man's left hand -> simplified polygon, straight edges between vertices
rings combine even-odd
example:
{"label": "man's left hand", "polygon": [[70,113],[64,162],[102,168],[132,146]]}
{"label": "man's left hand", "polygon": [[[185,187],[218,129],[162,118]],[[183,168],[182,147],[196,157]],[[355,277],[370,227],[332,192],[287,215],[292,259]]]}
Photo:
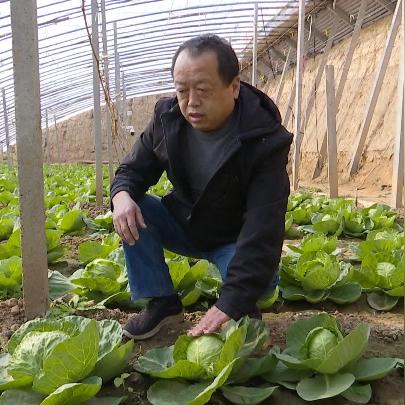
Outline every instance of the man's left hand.
{"label": "man's left hand", "polygon": [[215,306],[214,306],[209,309],[205,315],[198,324],[188,331],[188,335],[194,337],[215,332],[226,322],[230,320],[230,317],[223,312]]}

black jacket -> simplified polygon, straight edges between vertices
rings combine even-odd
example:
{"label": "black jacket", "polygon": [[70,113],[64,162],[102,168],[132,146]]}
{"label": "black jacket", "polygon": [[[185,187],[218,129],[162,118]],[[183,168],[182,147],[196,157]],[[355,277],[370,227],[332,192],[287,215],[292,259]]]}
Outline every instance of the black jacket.
{"label": "black jacket", "polygon": [[126,190],[135,201],[139,201],[149,187],[157,182],[165,169],[174,189],[161,200],[202,251],[224,244],[236,242],[236,252],[231,262],[216,306],[232,318],[237,319],[254,310],[256,302],[265,290],[278,267],[284,235],[284,220],[289,192],[289,181],[286,168],[292,136],[282,125],[279,111],[268,96],[246,83],[242,83],[239,97],[240,121],[232,143],[222,163],[212,177],[198,200],[193,204],[183,168],[183,161],[180,155],[182,127],[186,122],[180,111],[176,98],[163,98],[157,102],[153,118],[117,171],[111,187],[111,198],[120,191]]}

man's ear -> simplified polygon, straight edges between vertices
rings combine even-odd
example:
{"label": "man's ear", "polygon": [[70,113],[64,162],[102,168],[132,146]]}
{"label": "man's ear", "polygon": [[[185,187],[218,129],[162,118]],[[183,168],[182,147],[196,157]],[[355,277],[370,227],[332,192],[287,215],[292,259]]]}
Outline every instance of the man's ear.
{"label": "man's ear", "polygon": [[239,97],[240,87],[240,76],[238,75],[239,76],[235,76],[231,83],[233,91],[233,95],[235,100]]}

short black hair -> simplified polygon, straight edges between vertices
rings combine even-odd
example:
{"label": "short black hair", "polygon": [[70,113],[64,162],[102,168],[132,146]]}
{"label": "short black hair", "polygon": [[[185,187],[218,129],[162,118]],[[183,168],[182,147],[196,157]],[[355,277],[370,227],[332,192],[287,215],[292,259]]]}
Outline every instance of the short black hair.
{"label": "short black hair", "polygon": [[172,59],[171,73],[173,78],[174,67],[179,55],[183,50],[187,50],[192,56],[198,56],[207,51],[212,51],[216,53],[218,64],[218,72],[220,77],[225,84],[229,85],[232,81],[239,73],[239,63],[235,52],[229,42],[222,38],[214,34],[208,33],[190,39],[181,44],[174,55]]}

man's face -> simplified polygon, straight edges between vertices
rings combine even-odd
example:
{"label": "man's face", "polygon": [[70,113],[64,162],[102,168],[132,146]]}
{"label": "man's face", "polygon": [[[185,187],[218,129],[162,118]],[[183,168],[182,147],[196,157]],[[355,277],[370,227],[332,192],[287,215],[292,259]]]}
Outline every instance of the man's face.
{"label": "man's face", "polygon": [[178,100],[181,112],[187,121],[195,128],[202,131],[212,131],[221,128],[234,109],[235,101],[239,94],[240,84],[240,80],[239,76],[235,77],[231,83],[227,85],[223,82],[219,75],[217,57],[214,51],[207,51],[197,56],[193,56],[189,54],[188,50],[183,50],[178,56],[174,67],[173,76]]}

